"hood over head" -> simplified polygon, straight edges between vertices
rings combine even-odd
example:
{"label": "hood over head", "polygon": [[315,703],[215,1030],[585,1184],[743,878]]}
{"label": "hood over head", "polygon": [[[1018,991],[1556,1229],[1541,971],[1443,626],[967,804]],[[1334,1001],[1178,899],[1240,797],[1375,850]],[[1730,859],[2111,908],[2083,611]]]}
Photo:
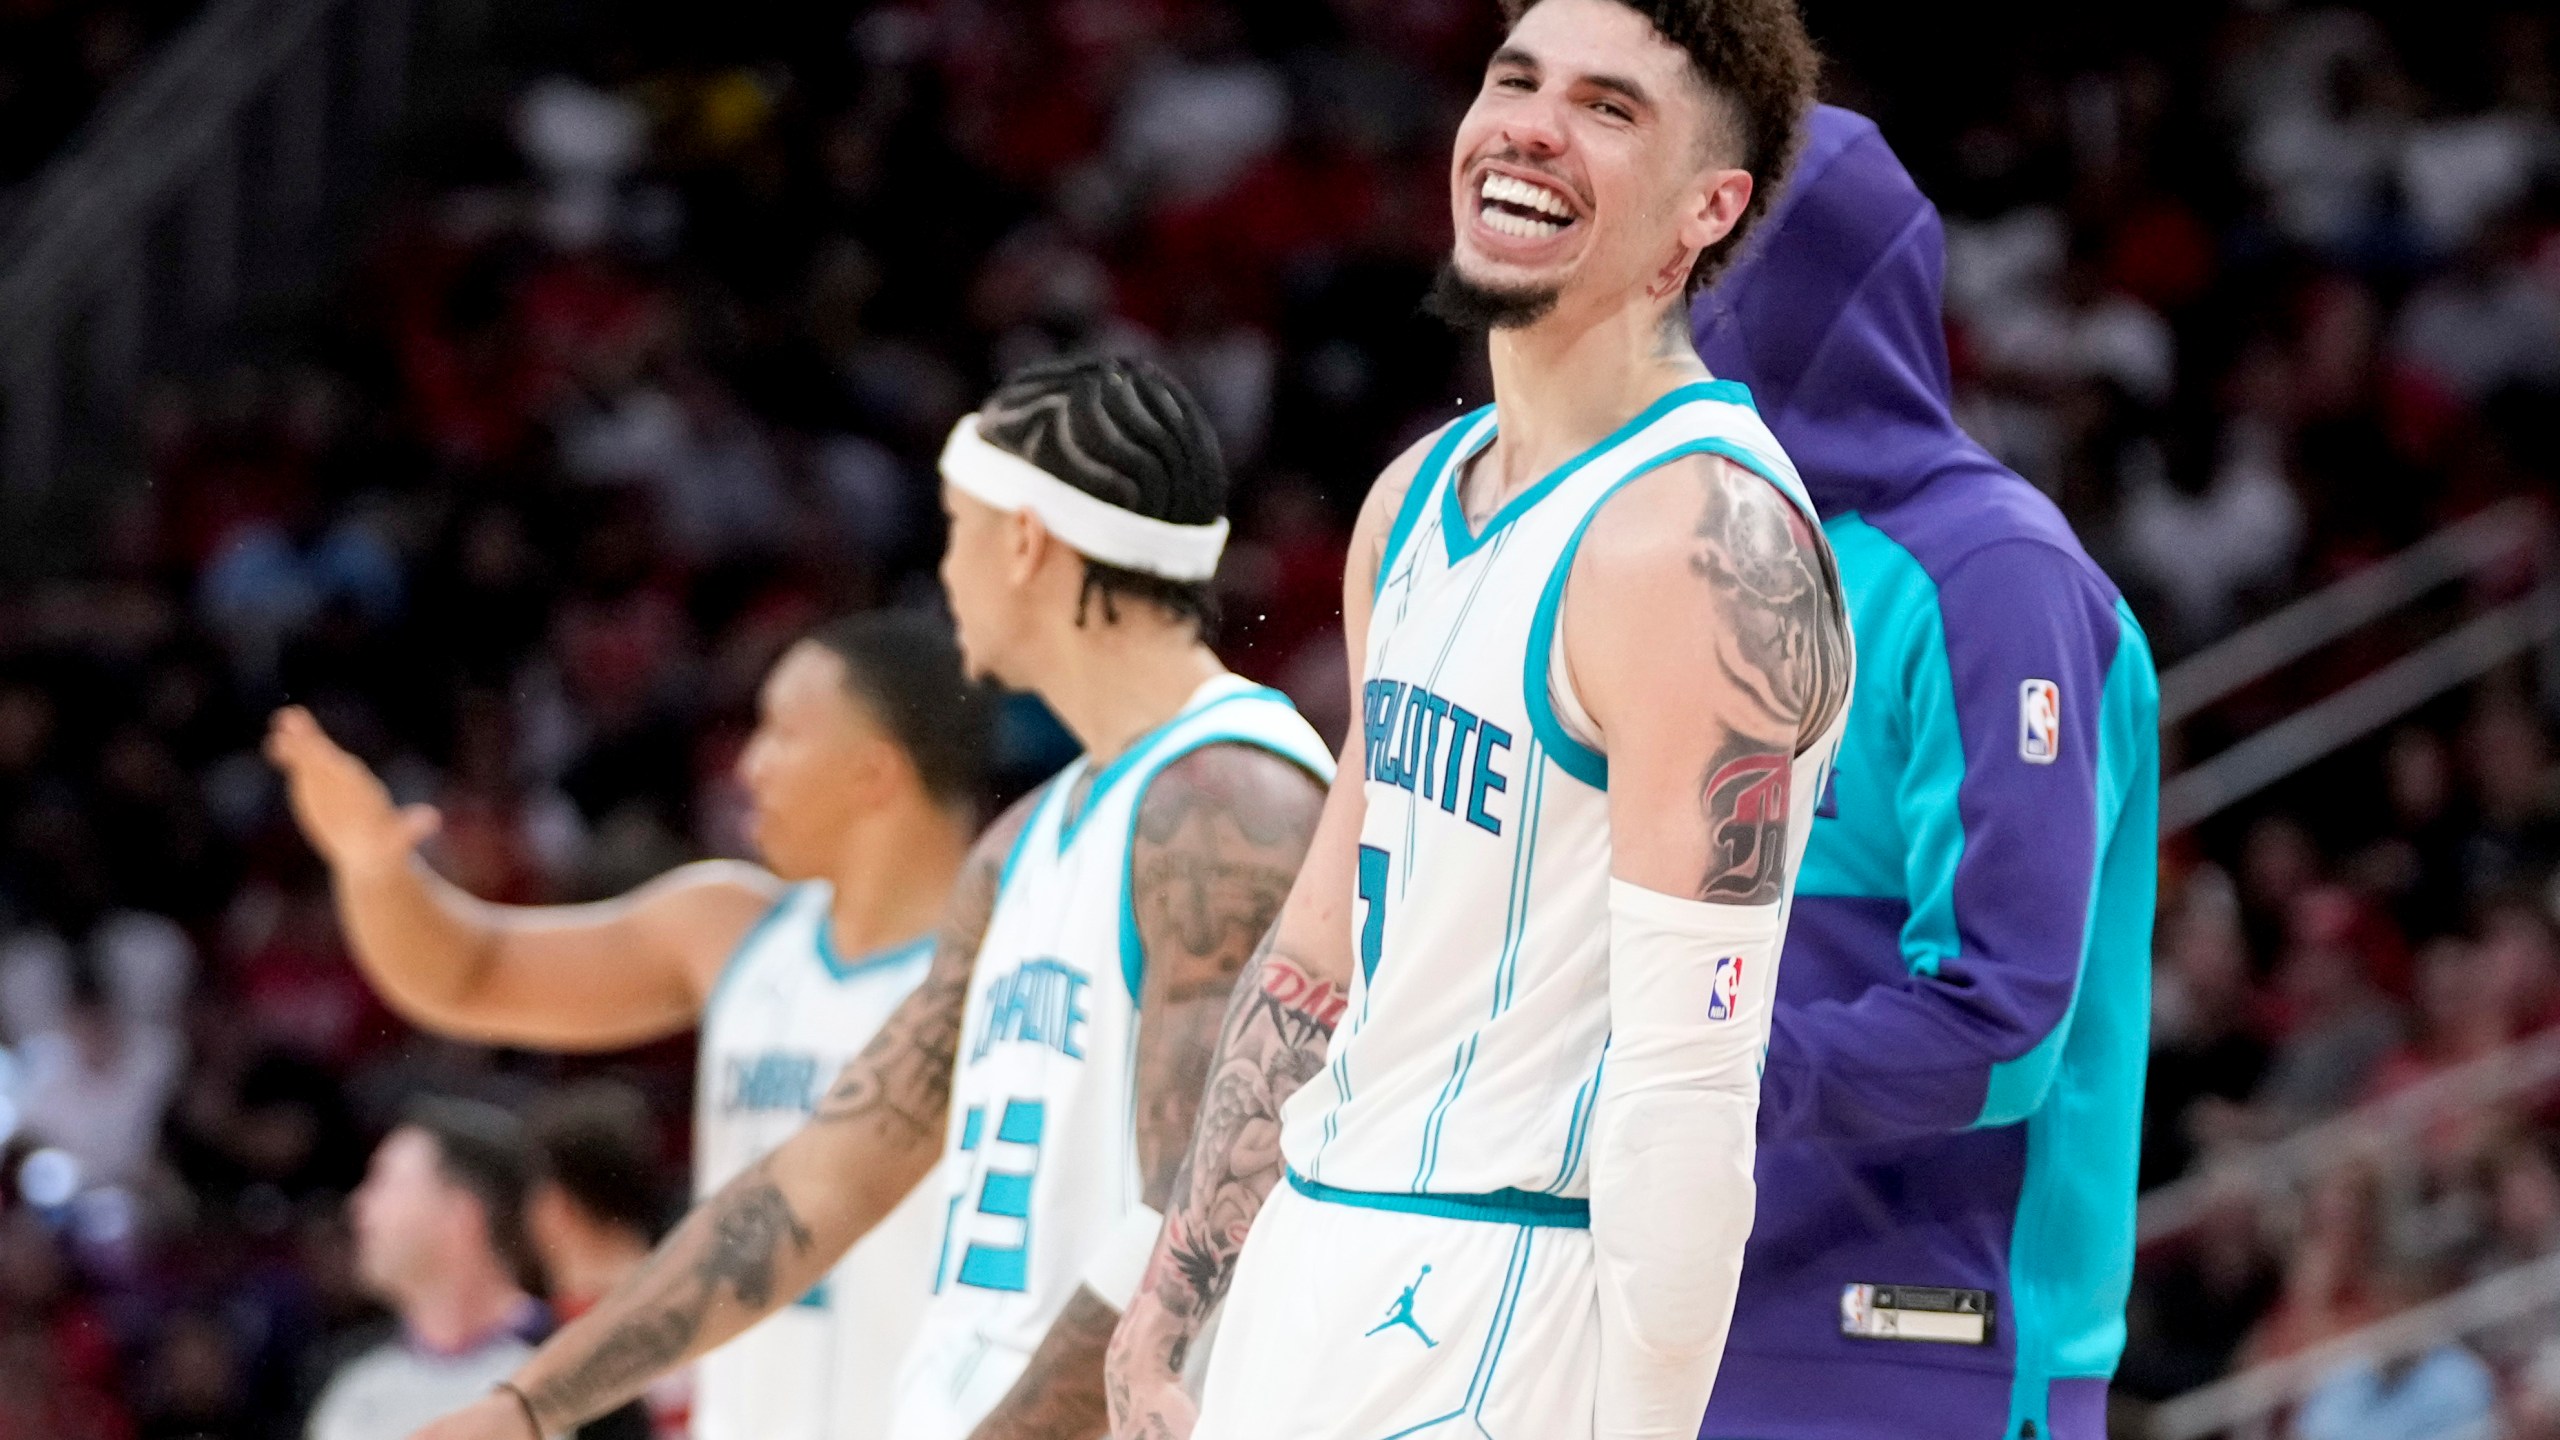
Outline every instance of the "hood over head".
{"label": "hood over head", "polygon": [[1940,219],[1870,119],[1826,104],[1817,108],[1785,194],[1735,266],[1693,304],[1692,323],[1701,354],[1713,374],[1745,383],[1825,516],[1889,505],[1941,480],[2004,468],[1959,428],[1950,410],[1951,386],[1942,315],[1944,241]]}

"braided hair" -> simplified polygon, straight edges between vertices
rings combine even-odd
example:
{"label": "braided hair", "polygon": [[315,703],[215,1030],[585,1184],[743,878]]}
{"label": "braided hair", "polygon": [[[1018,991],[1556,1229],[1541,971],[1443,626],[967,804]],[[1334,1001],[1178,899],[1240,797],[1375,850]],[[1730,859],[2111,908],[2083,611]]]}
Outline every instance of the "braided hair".
{"label": "braided hair", "polygon": [[[980,437],[1084,492],[1139,515],[1175,524],[1208,525],[1225,515],[1229,485],[1214,430],[1205,411],[1170,374],[1146,360],[1122,355],[1086,355],[1034,363],[1009,377],[980,408]],[[1117,598],[1143,601],[1192,622],[1205,639],[1215,630],[1216,608],[1211,583],[1173,580],[1087,558],[1076,623],[1085,624],[1088,604],[1098,598],[1105,623],[1118,623]]]}

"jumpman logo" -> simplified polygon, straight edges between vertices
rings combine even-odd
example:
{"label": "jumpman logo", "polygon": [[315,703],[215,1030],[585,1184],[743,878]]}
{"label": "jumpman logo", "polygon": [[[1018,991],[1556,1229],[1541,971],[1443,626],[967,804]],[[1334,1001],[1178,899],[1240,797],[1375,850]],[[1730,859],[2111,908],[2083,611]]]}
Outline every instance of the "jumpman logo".
{"label": "jumpman logo", "polygon": [[1436,1348],[1437,1342],[1420,1326],[1413,1313],[1417,1292],[1423,1280],[1431,1273],[1432,1267],[1424,1263],[1414,1282],[1403,1289],[1398,1299],[1391,1304],[1389,1315],[1363,1337],[1372,1336],[1400,1325],[1411,1329],[1428,1348]]}

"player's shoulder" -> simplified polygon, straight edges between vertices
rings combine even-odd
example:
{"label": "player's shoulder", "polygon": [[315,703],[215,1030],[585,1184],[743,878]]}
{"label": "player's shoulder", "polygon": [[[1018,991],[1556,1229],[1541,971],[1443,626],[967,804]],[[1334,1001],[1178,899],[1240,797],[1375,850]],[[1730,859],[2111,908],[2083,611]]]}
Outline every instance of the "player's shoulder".
{"label": "player's shoulder", "polygon": [[1413,487],[1420,482],[1428,461],[1440,442],[1469,417],[1461,416],[1432,429],[1413,441],[1381,470],[1367,492],[1355,522],[1352,545],[1354,556],[1368,556],[1372,569]]}
{"label": "player's shoulder", "polygon": [[1324,800],[1325,784],[1301,764],[1263,745],[1241,740],[1213,740],[1176,757],[1154,773],[1138,803],[1136,831],[1140,844],[1170,840],[1206,817],[1224,816],[1254,831],[1276,828],[1310,830]]}
{"label": "player's shoulder", "polygon": [[723,955],[791,892],[791,885],[760,866],[734,859],[712,859],[686,864],[664,874],[635,893],[632,900],[653,926],[671,926],[684,933],[686,951],[714,951]]}
{"label": "player's shoulder", "polygon": [[1372,484],[1362,508],[1362,521],[1364,525],[1374,520],[1380,526],[1390,523],[1405,496],[1416,481],[1436,444],[1453,427],[1462,423],[1464,416],[1428,431],[1412,442],[1383,468]]}
{"label": "player's shoulder", "polygon": [[1816,559],[1824,542],[1811,519],[1762,475],[1718,454],[1682,454],[1629,480],[1603,501],[1591,516],[1577,552],[1573,579],[1576,590],[1602,589],[1638,598],[1672,584],[1691,589],[1726,562],[1806,564],[1817,574],[1823,568]]}
{"label": "player's shoulder", "polygon": [[967,869],[1000,870],[1036,814],[1052,786],[1061,782],[1054,776],[1003,807],[973,843]]}

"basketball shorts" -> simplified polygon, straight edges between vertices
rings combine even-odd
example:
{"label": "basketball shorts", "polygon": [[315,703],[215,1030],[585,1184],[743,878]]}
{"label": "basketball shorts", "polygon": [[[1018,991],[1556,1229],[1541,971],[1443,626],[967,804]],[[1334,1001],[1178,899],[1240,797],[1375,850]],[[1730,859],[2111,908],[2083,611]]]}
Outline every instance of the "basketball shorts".
{"label": "basketball shorts", "polygon": [[[1207,1368],[1196,1440],[1386,1440],[1406,1436],[1481,1436],[1496,1440],[1588,1440],[1592,1433],[1599,1339],[1591,1242],[1586,1222],[1558,1201],[1549,1208],[1510,1209],[1494,1199],[1345,1195],[1292,1179],[1277,1188],[1257,1218],[1241,1255]],[[1421,1202],[1445,1213],[1375,1207]]]}

